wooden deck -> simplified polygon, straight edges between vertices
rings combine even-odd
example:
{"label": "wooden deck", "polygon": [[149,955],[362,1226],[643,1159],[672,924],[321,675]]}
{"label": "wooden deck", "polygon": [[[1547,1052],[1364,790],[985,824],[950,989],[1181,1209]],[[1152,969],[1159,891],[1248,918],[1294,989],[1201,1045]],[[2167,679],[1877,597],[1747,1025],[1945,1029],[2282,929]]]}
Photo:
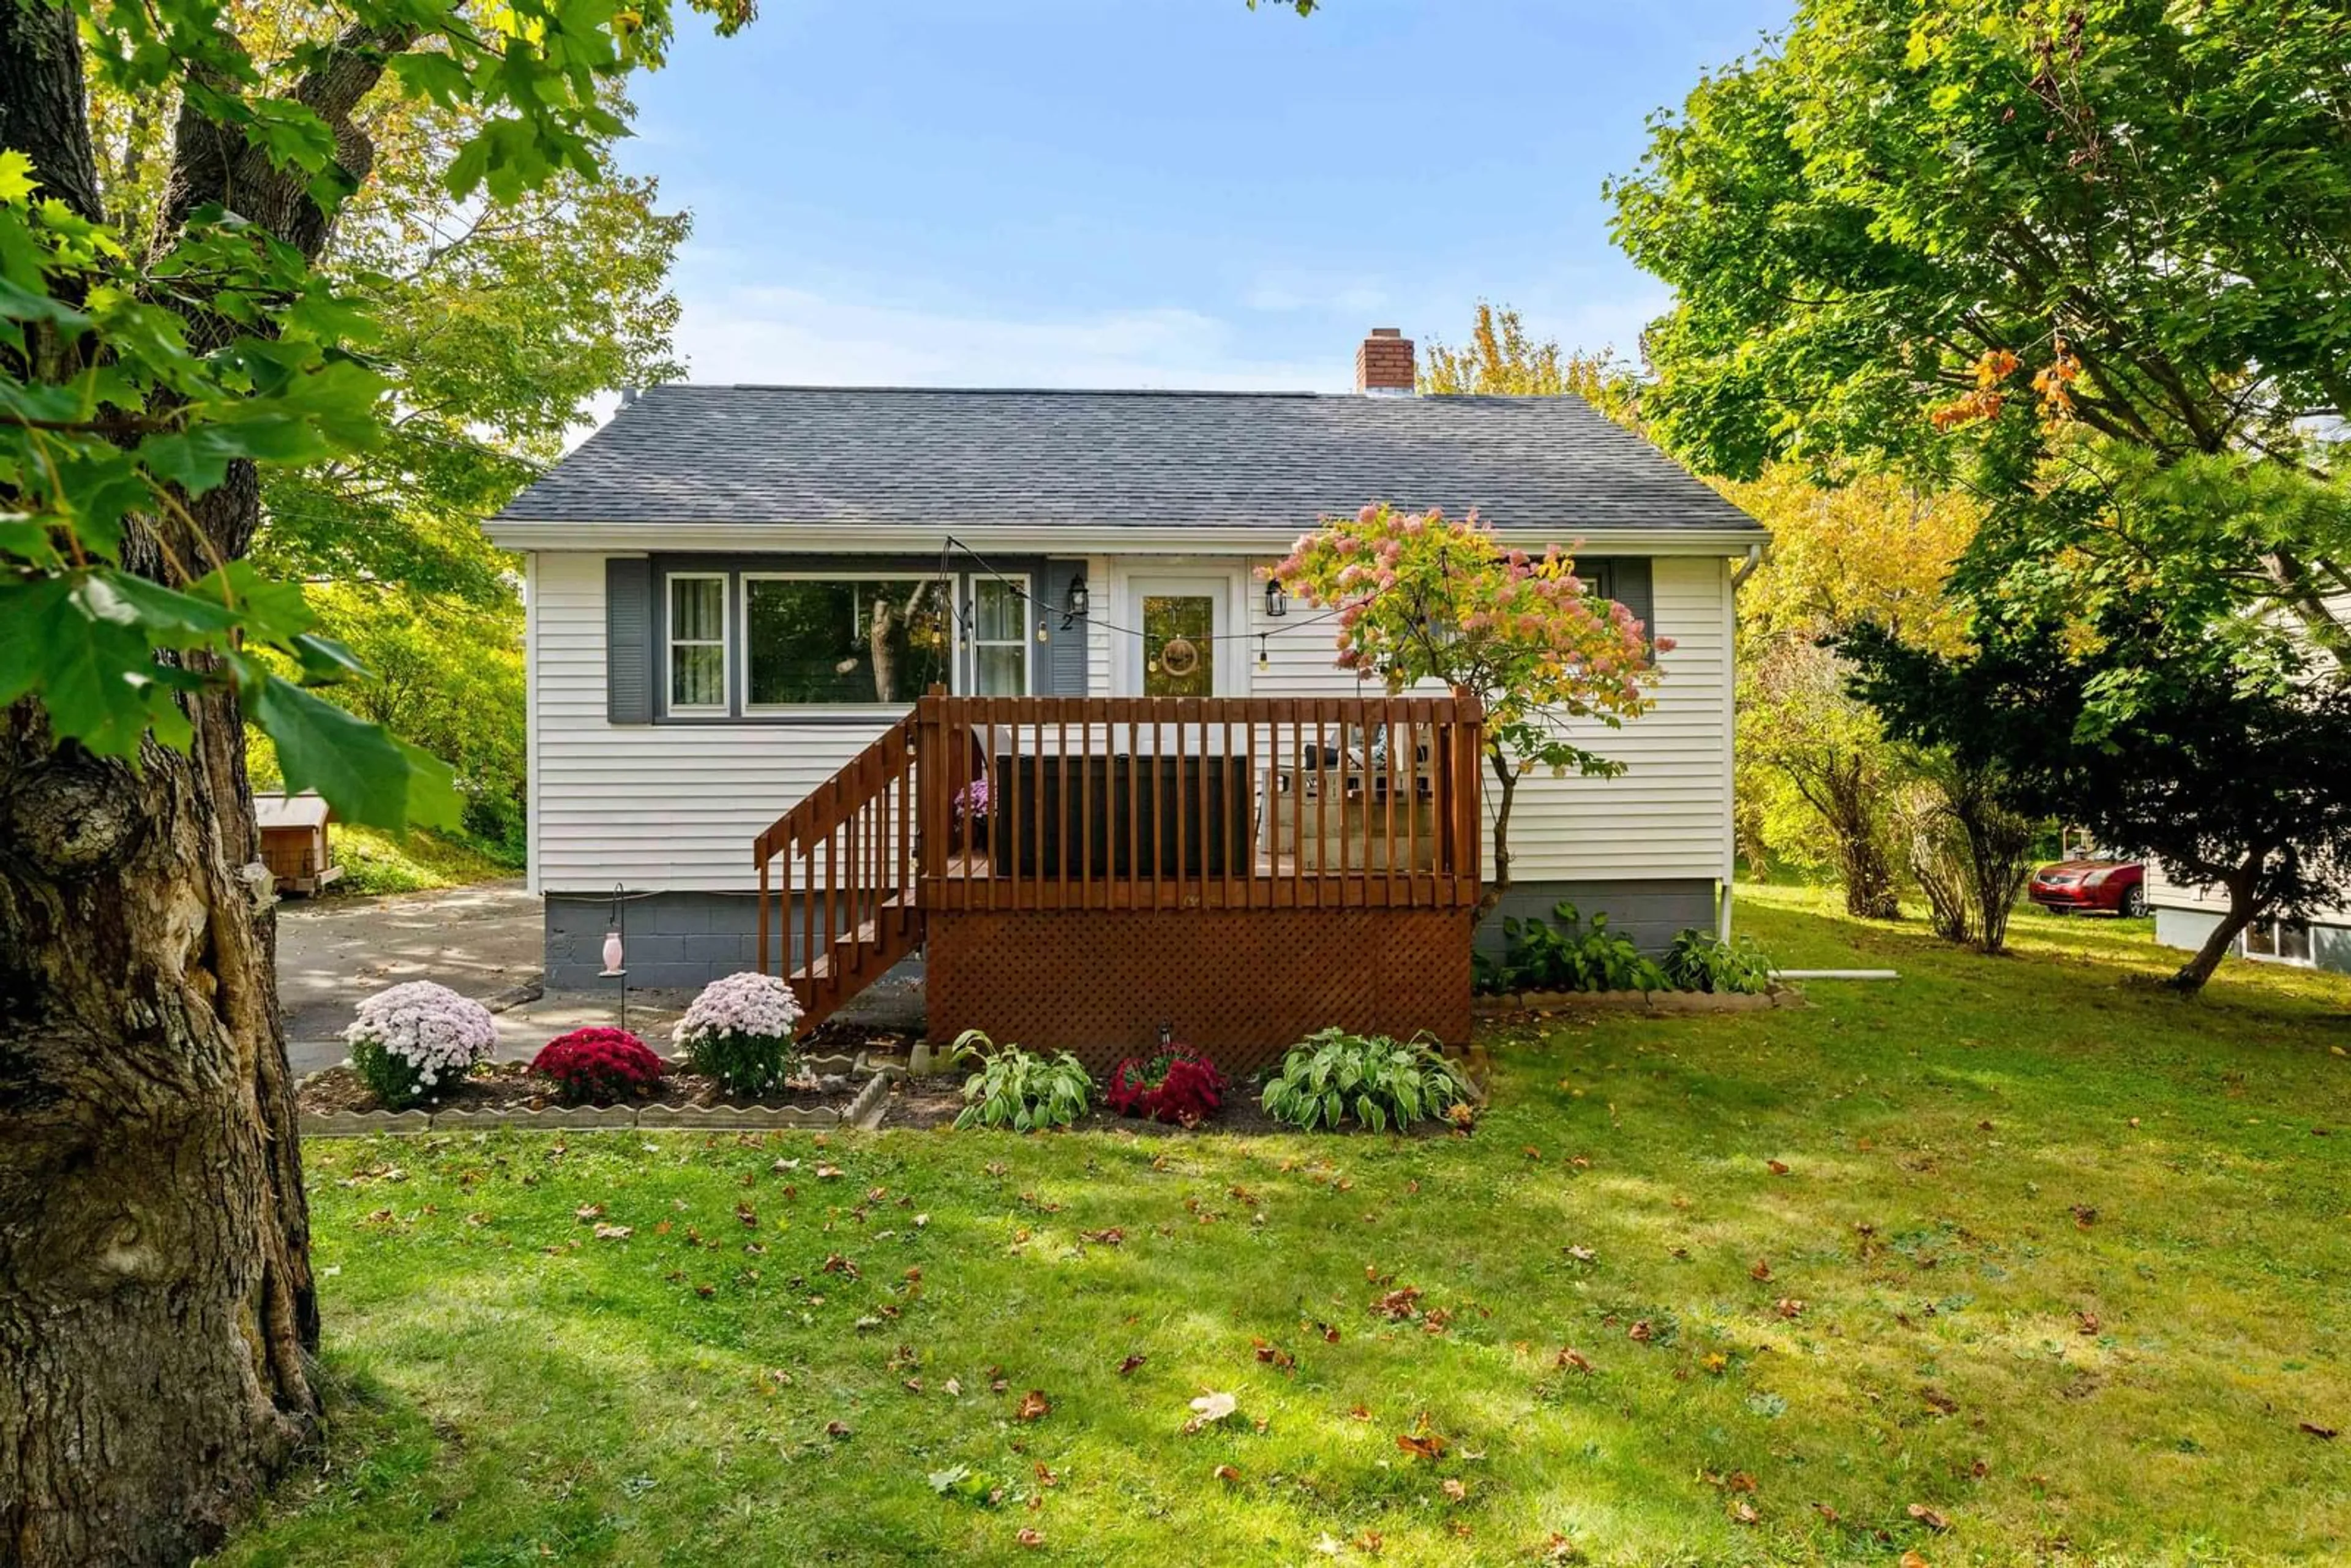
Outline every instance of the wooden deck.
{"label": "wooden deck", "polygon": [[[1456,1038],[1468,1028],[1468,919],[1480,894],[1481,715],[1469,698],[958,698],[937,692],[758,839],[760,967],[789,977],[818,1019],[919,945],[928,944],[933,1036],[946,1038],[968,1024],[1034,1046],[1068,1046],[1093,1057],[1126,1040],[1144,1045],[1165,1023],[1202,1045],[1254,1053],[1324,1023]],[[1236,963],[1269,972],[1249,1022],[1235,1014]]]}

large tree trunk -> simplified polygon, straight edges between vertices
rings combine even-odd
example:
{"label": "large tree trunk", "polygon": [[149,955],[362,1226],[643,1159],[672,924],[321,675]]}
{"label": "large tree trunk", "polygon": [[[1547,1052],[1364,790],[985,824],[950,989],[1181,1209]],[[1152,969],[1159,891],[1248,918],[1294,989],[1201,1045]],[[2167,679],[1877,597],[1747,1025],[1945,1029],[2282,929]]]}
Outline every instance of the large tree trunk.
{"label": "large tree trunk", "polygon": [[51,747],[29,704],[0,715],[0,1562],[15,1565],[180,1563],[214,1543],[308,1432],[316,1404],[304,1363],[318,1335],[292,1092],[274,992],[270,917],[257,915],[235,873],[253,856],[241,727],[234,701],[222,695],[194,704],[195,751],[186,758],[149,746],[140,771]]}
{"label": "large tree trunk", "polygon": [[[214,691],[185,701],[195,736],[186,756],[148,744],[138,769],[53,747],[37,703],[0,711],[0,1565],[177,1564],[216,1542],[312,1428],[317,1403],[305,1366],[319,1337],[293,1098],[274,985],[274,920],[256,909],[239,872],[256,858],[240,715],[233,695]],[[70,12],[0,0],[0,141],[28,154],[48,192],[94,219],[101,216]],[[299,173],[277,171],[242,139],[183,110],[164,234],[203,203],[219,201],[314,257],[331,230]],[[348,117],[405,37],[352,32],[319,56],[297,94],[336,128],[342,162],[358,175],[371,162]],[[181,560],[242,555],[260,519],[255,472],[241,464],[189,509],[210,546],[178,540]],[[124,564],[171,581],[152,526],[133,531]],[[189,325],[200,347],[227,328],[197,313]]]}

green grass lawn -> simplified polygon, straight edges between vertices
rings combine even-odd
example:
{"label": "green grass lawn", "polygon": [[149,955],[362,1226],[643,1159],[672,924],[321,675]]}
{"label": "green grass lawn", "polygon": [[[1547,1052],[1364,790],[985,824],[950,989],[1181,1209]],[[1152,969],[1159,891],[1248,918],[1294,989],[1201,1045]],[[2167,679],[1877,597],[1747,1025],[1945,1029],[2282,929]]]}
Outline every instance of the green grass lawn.
{"label": "green grass lawn", "polygon": [[[892,1563],[932,1558],[1165,1564],[1589,1561],[1596,1563],[2224,1563],[2345,1559],[2351,1533],[2351,981],[2231,963],[2203,998],[2185,1004],[2145,984],[2174,963],[2137,926],[2020,918],[2014,956],[1991,961],[1833,916],[1811,892],[1764,889],[1742,901],[1740,923],[1789,967],[1895,966],[1899,983],[1814,983],[1810,1008],[1705,1019],[1546,1019],[1491,1032],[1494,1102],[1473,1137],[1141,1137],[925,1133],[764,1138],[514,1134],[315,1144],[308,1150],[335,1408],[322,1468],[296,1476],[223,1560],[238,1563]],[[1191,1399],[1230,1393],[1236,1415],[1187,1435]]]}

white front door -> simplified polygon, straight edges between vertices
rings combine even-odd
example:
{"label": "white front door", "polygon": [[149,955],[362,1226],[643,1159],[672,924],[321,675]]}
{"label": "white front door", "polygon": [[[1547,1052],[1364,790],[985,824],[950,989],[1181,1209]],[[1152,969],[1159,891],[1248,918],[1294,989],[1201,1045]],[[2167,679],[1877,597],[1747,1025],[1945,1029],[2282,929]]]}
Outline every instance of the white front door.
{"label": "white front door", "polygon": [[1125,695],[1176,697],[1239,695],[1247,691],[1245,649],[1234,638],[1235,580],[1228,575],[1186,575],[1150,573],[1127,577],[1123,617],[1121,690]]}

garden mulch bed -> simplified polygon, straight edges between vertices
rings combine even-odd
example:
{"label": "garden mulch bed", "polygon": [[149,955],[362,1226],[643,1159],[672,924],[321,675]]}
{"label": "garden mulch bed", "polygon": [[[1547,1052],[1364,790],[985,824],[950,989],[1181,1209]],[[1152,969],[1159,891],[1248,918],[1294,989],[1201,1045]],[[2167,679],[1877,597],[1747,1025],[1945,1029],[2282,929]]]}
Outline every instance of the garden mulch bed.
{"label": "garden mulch bed", "polygon": [[[1097,1133],[1124,1132],[1143,1135],[1221,1134],[1251,1137],[1295,1131],[1264,1113],[1256,1084],[1235,1085],[1215,1115],[1191,1128],[1118,1114],[1098,1108],[1078,1121],[1069,1131]],[[960,1092],[966,1074],[953,1071],[929,1078],[904,1078],[891,1084],[881,1129],[941,1129],[948,1127],[965,1105]],[[1406,1136],[1447,1136],[1455,1130],[1442,1119],[1424,1119],[1405,1131]],[[1347,1135],[1364,1131],[1351,1122],[1341,1130]]]}
{"label": "garden mulch bed", "polygon": [[[611,1103],[637,1107],[770,1106],[836,1110],[849,1103],[864,1078],[834,1073],[811,1089],[787,1088],[759,1096],[727,1095],[715,1080],[674,1065],[655,1092],[618,1099]],[[481,1065],[466,1077],[415,1108],[434,1112],[538,1111],[561,1104],[551,1080],[531,1072],[525,1062],[496,1062]],[[311,1115],[386,1110],[350,1068],[339,1066],[309,1075],[298,1089],[298,1110]]]}
{"label": "garden mulch bed", "polygon": [[[715,1081],[674,1060],[657,1090],[611,1102],[629,1107],[770,1107],[839,1111],[848,1104],[871,1075],[833,1070],[820,1075],[816,1087],[787,1087],[758,1096],[730,1095]],[[562,1104],[552,1080],[532,1072],[525,1062],[505,1061],[478,1065],[467,1077],[415,1107],[423,1111],[483,1113],[539,1111]],[[307,1076],[297,1087],[298,1110],[311,1116],[386,1110],[350,1067],[338,1065]],[[804,1057],[854,1060],[862,1051],[878,1057],[904,1052],[904,1038],[829,1022],[801,1041]]]}

